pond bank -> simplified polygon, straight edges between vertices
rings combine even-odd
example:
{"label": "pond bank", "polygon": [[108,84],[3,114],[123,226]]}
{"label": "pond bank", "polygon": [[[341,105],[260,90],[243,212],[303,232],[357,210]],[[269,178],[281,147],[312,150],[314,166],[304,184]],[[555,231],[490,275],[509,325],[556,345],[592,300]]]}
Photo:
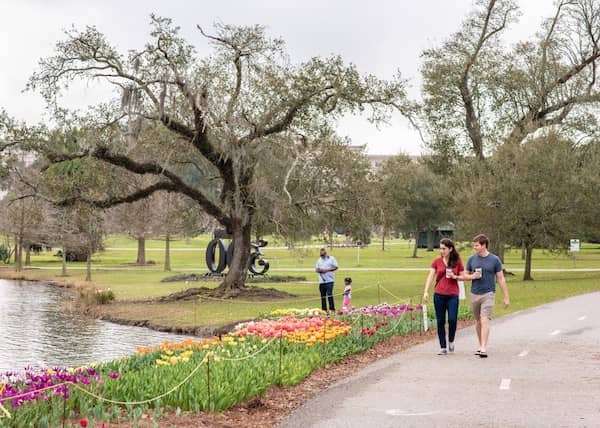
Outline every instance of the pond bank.
{"label": "pond bank", "polygon": [[[249,320],[242,320],[222,326],[198,325],[200,326],[181,327],[157,324],[148,320],[136,320],[119,318],[107,313],[102,313],[96,316],[98,319],[122,325],[142,327],[148,328],[152,330],[182,335],[196,336],[205,338],[215,336],[223,335],[231,331],[237,324]],[[118,303],[114,304],[108,304],[111,305],[118,305]],[[141,305],[144,303],[135,303]]]}
{"label": "pond bank", "polygon": [[[167,323],[159,323],[146,319],[137,319],[127,318],[120,316],[115,316],[111,313],[113,309],[125,305],[148,306],[148,311],[152,310],[151,305],[159,299],[149,299],[145,301],[126,301],[114,302],[103,305],[98,305],[85,311],[85,315],[100,320],[126,326],[142,327],[156,331],[181,335],[203,337],[205,338],[225,334],[232,330],[239,322],[247,321],[249,320],[241,320],[225,324],[220,326],[210,325],[181,326],[171,325]],[[25,269],[19,272],[9,267],[0,267],[0,279],[16,281],[24,281],[42,283],[55,287],[73,289],[94,287],[93,283],[88,283],[68,278],[61,279],[40,277],[36,275],[27,274],[40,271],[36,269]]]}

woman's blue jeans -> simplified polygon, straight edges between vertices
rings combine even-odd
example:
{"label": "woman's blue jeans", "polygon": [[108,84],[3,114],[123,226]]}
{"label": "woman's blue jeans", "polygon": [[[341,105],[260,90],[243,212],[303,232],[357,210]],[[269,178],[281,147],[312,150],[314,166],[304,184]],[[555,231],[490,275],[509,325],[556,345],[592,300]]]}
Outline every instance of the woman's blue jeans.
{"label": "woman's blue jeans", "polygon": [[435,293],[434,296],[434,304],[437,322],[437,329],[440,347],[445,349],[447,345],[446,340],[446,333],[445,329],[446,319],[446,312],[448,315],[448,342],[454,342],[457,324],[459,300],[458,296],[443,295]]}

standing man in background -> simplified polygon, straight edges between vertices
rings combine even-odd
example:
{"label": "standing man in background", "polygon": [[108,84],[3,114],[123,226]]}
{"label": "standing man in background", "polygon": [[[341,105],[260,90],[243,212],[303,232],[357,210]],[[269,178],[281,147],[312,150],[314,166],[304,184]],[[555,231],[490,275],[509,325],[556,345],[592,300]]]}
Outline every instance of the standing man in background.
{"label": "standing man in background", "polygon": [[497,282],[499,284],[503,294],[503,298],[504,308],[508,307],[510,303],[508,291],[502,268],[501,259],[488,251],[489,239],[484,235],[477,235],[473,240],[473,248],[476,253],[468,259],[466,270],[459,279],[472,280],[471,293],[470,300],[472,309],[476,322],[476,330],[479,343],[479,348],[475,354],[482,358],[487,358],[487,346],[490,329],[490,322],[492,317],[495,300],[495,287]]}
{"label": "standing man in background", "polygon": [[[335,275],[334,273],[338,268],[336,259],[332,256],[328,255],[326,250],[324,247],[320,249],[320,256],[316,264],[315,270],[319,275],[319,288],[321,299],[322,310],[329,314],[331,311],[335,311],[335,305],[333,295],[333,291]],[[327,300],[329,304],[329,310],[327,307]]]}

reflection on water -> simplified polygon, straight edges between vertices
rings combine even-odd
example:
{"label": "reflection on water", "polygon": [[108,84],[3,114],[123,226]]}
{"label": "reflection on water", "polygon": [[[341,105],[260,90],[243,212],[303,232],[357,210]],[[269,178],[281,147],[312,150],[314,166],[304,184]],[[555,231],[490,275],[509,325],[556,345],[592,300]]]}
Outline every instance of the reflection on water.
{"label": "reflection on water", "polygon": [[65,366],[76,367],[133,354],[137,346],[149,346],[158,344],[166,340],[179,341],[186,337],[167,333],[153,331],[145,328],[118,325],[85,317],[78,314],[65,311],[65,303],[74,299],[70,290],[27,281],[9,281],[0,279],[0,371],[23,369],[28,366],[39,367]]}

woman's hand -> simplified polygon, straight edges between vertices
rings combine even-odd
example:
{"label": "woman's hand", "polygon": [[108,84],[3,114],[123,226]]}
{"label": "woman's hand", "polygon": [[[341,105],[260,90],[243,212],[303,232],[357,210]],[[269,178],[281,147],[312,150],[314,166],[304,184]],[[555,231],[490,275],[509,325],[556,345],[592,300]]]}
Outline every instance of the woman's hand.
{"label": "woman's hand", "polygon": [[429,295],[427,291],[425,291],[423,295],[423,300],[426,304],[427,303],[429,299]]}

